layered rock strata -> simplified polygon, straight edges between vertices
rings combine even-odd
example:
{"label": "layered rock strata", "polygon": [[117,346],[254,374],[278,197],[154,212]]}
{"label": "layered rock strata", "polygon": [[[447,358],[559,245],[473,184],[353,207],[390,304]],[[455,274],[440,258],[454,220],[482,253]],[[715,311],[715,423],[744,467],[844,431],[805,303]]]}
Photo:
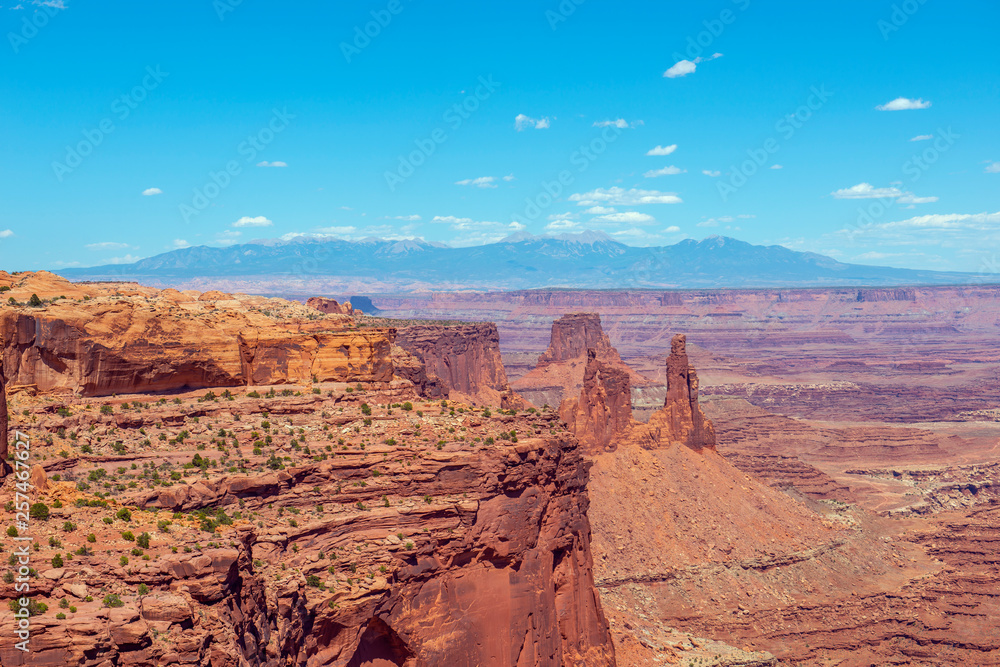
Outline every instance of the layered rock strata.
{"label": "layered rock strata", "polygon": [[451,326],[433,325],[414,325],[398,329],[395,340],[397,346],[422,362],[423,369],[410,365],[402,358],[397,374],[410,380],[422,390],[422,394],[430,398],[451,398],[476,404],[499,405],[506,399],[513,407],[521,407],[511,393],[511,389],[501,357],[498,331],[494,323]]}

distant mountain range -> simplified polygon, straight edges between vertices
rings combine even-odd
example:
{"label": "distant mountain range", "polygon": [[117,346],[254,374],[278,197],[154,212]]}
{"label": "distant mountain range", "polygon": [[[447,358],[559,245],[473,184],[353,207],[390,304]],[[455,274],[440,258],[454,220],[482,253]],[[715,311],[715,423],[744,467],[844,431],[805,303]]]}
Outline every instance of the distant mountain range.
{"label": "distant mountain range", "polygon": [[154,285],[225,289],[276,294],[338,293],[347,291],[381,293],[455,289],[500,290],[544,288],[586,288],[591,289],[789,287],[962,284],[981,279],[977,274],[905,269],[847,264],[819,254],[793,251],[779,245],[761,246],[717,235],[698,241],[689,239],[670,246],[639,248],[625,245],[600,232],[589,231],[578,234],[535,236],[522,232],[489,245],[459,248],[418,240],[383,240],[374,238],[352,241],[307,236],[286,240],[266,240],[220,248],[201,246],[172,251],[129,264],[67,269],[56,272],[72,280],[133,280]]}

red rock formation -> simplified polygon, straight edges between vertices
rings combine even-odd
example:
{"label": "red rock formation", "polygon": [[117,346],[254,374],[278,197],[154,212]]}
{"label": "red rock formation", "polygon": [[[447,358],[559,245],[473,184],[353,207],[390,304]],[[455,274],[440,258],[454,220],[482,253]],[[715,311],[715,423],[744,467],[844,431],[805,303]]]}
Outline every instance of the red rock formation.
{"label": "red rock formation", "polygon": [[0,475],[6,474],[6,462],[9,449],[8,438],[8,412],[6,394],[6,386],[3,369],[2,358],[0,358]]}
{"label": "red rock formation", "polygon": [[[500,405],[504,394],[511,390],[501,357],[498,331],[494,323],[452,326],[430,325],[416,325],[398,329],[395,344],[424,363],[423,375],[419,369],[404,370],[402,374],[423,389],[424,395],[431,398],[450,397],[454,400],[465,400],[477,404]],[[516,401],[512,395],[507,397],[508,402]]]}
{"label": "red rock formation", "polygon": [[687,355],[685,334],[676,334],[671,341],[671,353],[667,360],[667,394],[664,407],[652,415],[647,425],[638,425],[630,438],[648,447],[662,446],[668,443],[680,443],[696,451],[707,449],[716,450],[716,441],[714,427],[704,414],[698,402],[698,376]]}
{"label": "red rock formation", "polygon": [[881,289],[862,289],[858,290],[856,301],[861,302],[902,301],[916,301],[916,291],[911,288],[898,288],[894,289],[886,288]]}
{"label": "red rock formation", "polygon": [[[489,665],[612,667],[615,652],[593,579],[587,488],[589,465],[572,435],[556,432],[555,414],[432,414],[402,416],[364,392],[372,408],[366,413],[346,390],[329,394],[258,399],[240,393],[231,400],[201,400],[188,394],[181,405],[140,396],[133,406],[116,402],[113,414],[85,407],[91,399],[68,397],[58,412],[47,397],[37,398],[38,433],[50,433],[84,417],[95,429],[80,431],[80,441],[94,446],[93,456],[51,459],[49,488],[37,494],[53,508],[53,521],[37,524],[43,536],[71,518],[80,536],[94,531],[102,548],[48,567],[57,549],[46,547],[31,560],[41,572],[31,590],[51,611],[32,619],[32,655],[24,662],[14,647],[13,585],[0,582],[0,663],[9,664],[68,665],[101,663],[138,666],[199,665],[222,667]],[[132,517],[106,524],[109,508],[75,504],[81,493],[73,480],[99,467],[128,467],[130,462],[143,462],[142,476],[132,467],[135,484],[114,494],[115,507],[131,507]],[[183,467],[223,428],[246,451],[246,473],[215,461],[193,476]],[[277,470],[264,465],[267,455],[250,453],[263,408],[280,429],[297,427],[304,450],[288,447],[275,429],[275,442],[289,466]],[[166,508],[217,517],[221,508],[229,515],[225,524],[198,529],[199,514],[172,517]],[[350,444],[333,456],[321,455],[330,425]],[[120,539],[124,528],[149,538],[143,548],[150,559],[128,558],[139,542]],[[144,470],[185,470],[165,485],[153,483]],[[187,440],[169,443],[156,435],[190,428]],[[65,597],[76,608],[55,620],[56,605]],[[104,609],[103,597],[119,594],[123,607]],[[101,439],[112,428],[119,448]],[[364,435],[344,426],[365,423]],[[517,442],[496,435],[520,432]],[[360,448],[372,436],[379,444]]]}
{"label": "red rock formation", "polygon": [[335,300],[318,297],[313,297],[306,300],[306,305],[326,314],[339,314],[351,316],[361,312],[355,310],[350,302],[346,302],[342,305]]}
{"label": "red rock formation", "polygon": [[297,333],[284,333],[276,335],[259,335],[254,331],[238,337],[242,371],[240,377],[249,385],[264,385],[290,383],[306,383],[313,379],[319,382],[340,381],[390,382],[393,375],[393,366],[390,354],[395,329],[360,329],[362,330],[308,335]]}
{"label": "red rock formation", "polygon": [[577,313],[560,317],[552,323],[549,347],[539,358],[537,366],[512,384],[513,388],[536,406],[551,405],[560,406],[565,398],[578,396],[582,389],[588,350],[594,350],[598,359],[605,364],[616,367],[628,375],[631,386],[647,385],[651,382],[625,365],[602,328],[600,316],[592,313]]}
{"label": "red rock formation", "polygon": [[629,374],[618,366],[605,363],[598,356],[596,350],[590,348],[584,376],[583,388],[579,397],[567,398],[560,407],[560,417],[567,423],[569,430],[577,436],[585,453],[592,455],[599,452],[613,449],[613,443],[632,428],[631,388]]}
{"label": "red rock formation", "polygon": [[[89,396],[252,384],[302,383],[312,381],[389,382],[393,377],[390,351],[393,329],[348,328],[354,321],[339,314],[316,319],[314,311],[294,302],[241,295],[202,295],[116,284],[78,286],[43,273],[24,276],[11,293],[37,292],[46,304],[38,308],[18,306],[0,312],[0,346],[9,383],[34,386],[42,393],[78,393]],[[64,293],[79,296],[79,300],[61,297]]]}
{"label": "red rock formation", "polygon": [[606,362],[622,361],[602,328],[600,316],[594,313],[577,313],[562,316],[552,323],[550,344],[547,350],[538,360],[539,365],[578,358],[587,354],[588,350],[594,349],[599,358]]}

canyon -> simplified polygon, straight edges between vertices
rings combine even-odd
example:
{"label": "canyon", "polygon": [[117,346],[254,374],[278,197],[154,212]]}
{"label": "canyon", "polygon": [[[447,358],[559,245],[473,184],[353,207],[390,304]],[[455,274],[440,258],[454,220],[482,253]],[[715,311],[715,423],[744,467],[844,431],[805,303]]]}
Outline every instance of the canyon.
{"label": "canyon", "polygon": [[[31,661],[15,650],[12,612],[0,609],[0,659],[5,664],[308,666],[525,665],[741,665],[1000,664],[996,617],[1000,412],[996,392],[998,317],[995,287],[663,292],[529,292],[372,298],[377,317],[317,299],[307,303],[238,294],[153,289],[130,283],[71,283],[44,272],[0,275],[12,303],[0,305],[7,426],[31,436],[32,501],[45,502],[47,518],[31,517],[33,599],[49,606],[32,617]],[[3,579],[0,598],[15,599],[13,580]]]}

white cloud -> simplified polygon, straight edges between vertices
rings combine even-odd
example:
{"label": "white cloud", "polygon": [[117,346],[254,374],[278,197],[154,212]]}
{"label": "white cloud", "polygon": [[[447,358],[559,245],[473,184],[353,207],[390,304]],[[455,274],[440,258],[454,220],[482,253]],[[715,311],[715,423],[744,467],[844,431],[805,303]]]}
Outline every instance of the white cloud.
{"label": "white cloud", "polygon": [[3,229],[5,230],[0,230],[0,239],[7,238],[14,236],[14,233],[9,229]]}
{"label": "white cloud", "polygon": [[868,183],[862,183],[848,188],[841,189],[833,192],[832,196],[838,199],[860,199],[883,198],[896,198],[901,197],[904,193],[895,187],[889,188],[876,188]]}
{"label": "white cloud", "polygon": [[271,162],[263,161],[256,164],[257,167],[271,167],[282,168],[288,166],[286,162],[282,161],[275,161]]}
{"label": "white cloud", "polygon": [[771,166],[770,165],[770,169],[775,170],[780,170],[784,168],[783,165],[779,164],[775,164]]}
{"label": "white cloud", "polygon": [[631,206],[653,204],[675,204],[682,203],[681,198],[674,193],[663,192],[655,190],[627,189],[615,186],[607,189],[600,188],[584,193],[577,193],[570,196],[568,200],[576,202],[580,206],[610,205],[615,206]]}
{"label": "white cloud", "polygon": [[925,109],[931,107],[931,102],[920,99],[911,99],[903,97],[899,97],[883,105],[876,106],[876,109],[880,111],[889,111],[912,110]]}
{"label": "white cloud", "polygon": [[545,230],[550,231],[566,231],[578,228],[580,223],[567,219],[557,219],[546,225]]}
{"label": "white cloud", "polygon": [[540,119],[536,119],[523,114],[518,114],[515,119],[515,127],[517,131],[522,131],[529,128],[539,129],[538,130],[550,128],[550,120],[547,116]]}
{"label": "white cloud", "polygon": [[648,150],[645,155],[650,156],[666,156],[671,154],[678,148],[677,144],[672,144],[674,145],[662,146],[658,145],[652,149]]}
{"label": "white cloud", "polygon": [[125,243],[113,242],[98,242],[84,245],[89,250],[117,250],[129,248],[129,245]]}
{"label": "white cloud", "polygon": [[471,179],[466,179],[455,182],[456,185],[471,186],[481,188],[494,188],[498,187],[495,183],[497,177],[488,176]]}
{"label": "white cloud", "polygon": [[358,229],[354,226],[331,226],[316,229],[317,232],[323,234],[339,236],[354,234]]}
{"label": "white cloud", "polygon": [[163,194],[163,191],[159,188],[153,187],[145,190],[142,193],[143,196],[151,196]]}
{"label": "white cloud", "polygon": [[707,176],[715,178],[721,176],[721,171],[713,170],[702,170],[702,173]]}
{"label": "white cloud", "polygon": [[585,214],[600,215],[612,213],[616,212],[615,208],[610,207],[598,206],[594,206],[589,208],[584,211]]}
{"label": "white cloud", "polygon": [[665,229],[664,228],[664,233],[678,233],[682,230],[677,226],[670,226]]}
{"label": "white cloud", "polygon": [[233,227],[261,227],[272,226],[273,222],[264,216],[250,217],[244,216],[232,224]]}
{"label": "white cloud", "polygon": [[527,226],[521,223],[513,221],[507,225],[508,229],[515,232],[524,230]]}
{"label": "white cloud", "polygon": [[685,59],[678,62],[663,73],[665,78],[676,78],[685,76],[696,71],[696,62]]}
{"label": "white cloud", "polygon": [[503,180],[509,182],[515,180],[515,176],[513,174],[509,174],[509,175],[503,177]]}
{"label": "white cloud", "polygon": [[644,173],[644,178],[652,178],[685,173],[687,171],[674,166],[668,166],[661,169],[648,171]]}
{"label": "white cloud", "polygon": [[681,60],[664,72],[663,77],[668,78],[676,78],[685,76],[696,71],[697,64],[713,60],[724,55],[720,53],[715,53],[711,56],[707,57],[698,57],[693,60]]}
{"label": "white cloud", "polygon": [[911,142],[925,141],[933,139],[933,135],[918,135],[908,140]]}
{"label": "white cloud", "polygon": [[992,162],[985,167],[985,173],[1000,173],[1000,162]]}
{"label": "white cloud", "polygon": [[415,215],[397,216],[392,219],[407,221],[417,221],[421,220],[421,216],[414,214]]}
{"label": "white cloud", "polygon": [[921,204],[938,202],[939,198],[935,196],[925,197],[918,197],[910,193],[905,193],[903,196],[897,199],[897,203],[902,204]]}
{"label": "white cloud", "polygon": [[624,118],[620,118],[613,120],[606,120],[592,123],[594,127],[610,127],[612,126],[621,129],[635,128],[636,127],[644,124],[644,121],[640,120],[629,123]]}
{"label": "white cloud", "polygon": [[647,214],[631,211],[626,212],[621,212],[603,215],[592,219],[595,221],[615,223],[634,224],[646,224],[655,222],[655,218]]}
{"label": "white cloud", "polygon": [[183,249],[191,246],[186,240],[180,239],[175,239],[173,242],[173,247],[176,249]]}
{"label": "white cloud", "polygon": [[939,198],[934,196],[926,197],[919,197],[910,192],[905,192],[896,187],[877,188],[867,183],[861,183],[849,188],[841,189],[831,193],[834,198],[841,199],[895,199],[896,203],[911,205],[937,202]]}
{"label": "white cloud", "polygon": [[468,218],[461,218],[453,216],[435,216],[430,222],[451,225],[452,229],[460,231],[479,230],[495,230],[500,231],[511,228],[501,223],[493,221],[478,221]]}
{"label": "white cloud", "polygon": [[[53,8],[58,9],[67,9],[66,5],[64,4],[64,0],[32,0],[32,4],[36,6],[40,6]],[[20,3],[18,6],[11,8],[13,9],[17,9],[21,8]]]}

